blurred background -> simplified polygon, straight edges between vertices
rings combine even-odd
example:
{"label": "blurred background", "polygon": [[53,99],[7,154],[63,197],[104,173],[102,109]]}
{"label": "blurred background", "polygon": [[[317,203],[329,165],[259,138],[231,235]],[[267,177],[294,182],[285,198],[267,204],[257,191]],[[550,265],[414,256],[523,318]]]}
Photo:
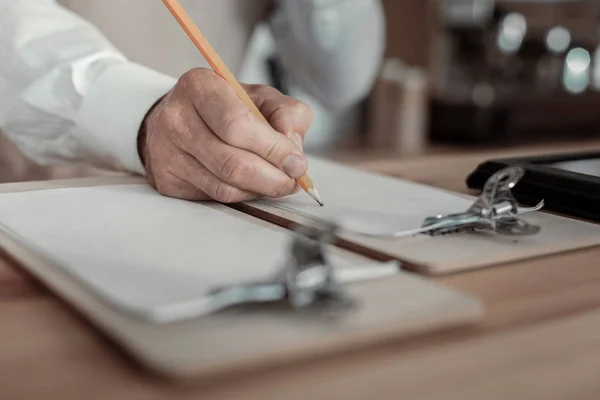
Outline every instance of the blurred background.
{"label": "blurred background", "polygon": [[380,78],[366,106],[370,111],[364,131],[367,143],[372,147],[392,146],[398,153],[412,155],[450,146],[470,147],[529,146],[546,142],[569,141],[598,136],[600,126],[600,0],[455,0],[385,1],[388,26],[387,59]]}
{"label": "blurred background", "polygon": [[[315,121],[307,137],[306,151],[335,157],[341,154],[377,157],[414,157],[447,148],[510,146],[528,145],[550,141],[567,141],[597,136],[600,129],[600,0],[382,0],[385,16],[385,56],[374,85],[364,100],[347,109],[331,112],[289,81],[274,52],[273,38],[263,21],[269,2],[265,0],[181,0],[183,4],[215,48],[241,81],[248,83],[264,83],[285,88],[288,93],[309,102],[315,113]],[[91,21],[119,48],[131,59],[176,77],[194,66],[207,65],[159,1],[135,0],[60,0],[63,4]],[[49,176],[89,174],[91,169],[52,169]],[[235,16],[236,24],[223,26],[221,16]]]}

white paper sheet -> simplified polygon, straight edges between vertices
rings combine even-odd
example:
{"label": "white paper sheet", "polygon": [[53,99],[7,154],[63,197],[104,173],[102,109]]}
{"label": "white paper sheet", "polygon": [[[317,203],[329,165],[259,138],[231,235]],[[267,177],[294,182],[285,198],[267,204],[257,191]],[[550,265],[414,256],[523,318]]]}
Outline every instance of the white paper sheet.
{"label": "white paper sheet", "polygon": [[163,197],[145,185],[113,186],[61,189],[5,194],[0,195],[0,228],[18,239],[88,285],[114,306],[146,317],[173,320],[189,318],[203,314],[207,293],[216,287],[266,280],[281,268],[287,257],[291,235],[254,224],[206,205]]}
{"label": "white paper sheet", "polygon": [[333,220],[338,222],[342,228],[365,235],[384,235],[397,232],[418,229],[422,226],[425,219],[432,216],[466,211],[472,204],[475,199],[470,199],[428,186],[387,176],[371,173],[317,158],[309,158],[309,173],[324,202],[323,208],[315,203],[304,191],[282,199],[273,199],[251,202],[252,206],[260,207],[260,203],[285,209],[301,215],[322,220]]}

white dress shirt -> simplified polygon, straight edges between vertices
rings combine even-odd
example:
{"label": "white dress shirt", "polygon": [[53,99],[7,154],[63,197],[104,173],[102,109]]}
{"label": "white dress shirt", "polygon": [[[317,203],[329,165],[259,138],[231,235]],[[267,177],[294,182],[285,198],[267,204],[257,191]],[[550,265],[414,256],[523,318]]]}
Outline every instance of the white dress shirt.
{"label": "white dress shirt", "polygon": [[[97,28],[79,16],[61,6],[55,0],[0,0],[0,128],[29,158],[41,164],[87,163],[104,168],[121,169],[140,174],[145,173],[137,152],[136,140],[140,125],[150,107],[177,82],[174,77],[128,60]],[[369,90],[383,55],[383,14],[378,0],[283,0],[281,10],[274,25],[279,34],[282,59],[292,76],[318,99],[333,107],[347,106],[360,100]],[[289,30],[285,31],[287,17]]]}

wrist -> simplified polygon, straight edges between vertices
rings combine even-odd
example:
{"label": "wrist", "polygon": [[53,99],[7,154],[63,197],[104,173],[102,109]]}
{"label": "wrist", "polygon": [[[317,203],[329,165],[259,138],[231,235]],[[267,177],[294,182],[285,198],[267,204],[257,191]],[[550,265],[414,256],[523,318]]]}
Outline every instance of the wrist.
{"label": "wrist", "polygon": [[137,139],[137,148],[139,157],[141,162],[144,167],[146,167],[147,152],[146,147],[147,139],[149,130],[152,125],[153,118],[159,105],[167,95],[164,95],[155,102],[150,108],[144,117],[139,129]]}

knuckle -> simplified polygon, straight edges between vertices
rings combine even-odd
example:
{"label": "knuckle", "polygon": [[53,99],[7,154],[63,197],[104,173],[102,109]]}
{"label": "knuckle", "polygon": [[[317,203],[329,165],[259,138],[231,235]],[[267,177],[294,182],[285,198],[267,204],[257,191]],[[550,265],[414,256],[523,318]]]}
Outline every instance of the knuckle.
{"label": "knuckle", "polygon": [[236,202],[237,198],[236,197],[235,189],[232,187],[225,184],[218,183],[215,188],[214,199],[219,202],[227,204]]}
{"label": "knuckle", "polygon": [[201,90],[205,86],[203,83],[212,78],[212,71],[205,68],[194,68],[189,70],[182,74],[179,80],[179,85],[183,91],[187,93],[191,92],[196,93]]}
{"label": "knuckle", "polygon": [[190,87],[192,87],[197,84],[196,83],[197,79],[196,74],[196,70],[194,69],[186,72],[179,78],[178,85],[185,93]]}
{"label": "knuckle", "polygon": [[299,115],[300,117],[306,119],[304,120],[312,121],[313,117],[313,113],[312,110],[308,104],[302,101],[296,100],[291,106],[292,112],[295,114]]}
{"label": "knuckle", "polygon": [[264,106],[267,105],[275,99],[282,95],[280,91],[270,86],[263,84],[255,84],[247,86],[247,91],[250,97],[260,110],[262,111]]}
{"label": "knuckle", "polygon": [[246,130],[247,132],[250,121],[250,116],[248,112],[242,112],[233,114],[225,118],[225,122],[220,137],[227,143],[234,146],[238,143],[240,137]]}
{"label": "knuckle", "polygon": [[180,82],[183,84],[192,84],[198,81],[199,78],[203,76],[205,69],[203,68],[193,68],[183,73],[180,78]]}
{"label": "knuckle", "polygon": [[275,124],[285,131],[299,130],[304,131],[313,122],[313,114],[311,108],[304,102],[289,98],[284,101],[279,102],[278,106],[274,108],[271,117]]}
{"label": "knuckle", "polygon": [[274,138],[274,139],[271,143],[270,142],[266,148],[266,152],[263,158],[267,160],[270,160],[278,154],[282,144],[284,136],[282,135]]}
{"label": "knuckle", "polygon": [[277,198],[281,198],[286,196],[292,192],[295,186],[295,182],[290,180],[291,181],[287,181],[283,184],[282,184],[275,188],[274,192],[272,197]]}
{"label": "knuckle", "polygon": [[225,181],[230,182],[240,182],[245,181],[251,178],[251,169],[247,164],[242,158],[240,152],[234,152],[228,157],[224,160],[219,169],[219,174]]}

